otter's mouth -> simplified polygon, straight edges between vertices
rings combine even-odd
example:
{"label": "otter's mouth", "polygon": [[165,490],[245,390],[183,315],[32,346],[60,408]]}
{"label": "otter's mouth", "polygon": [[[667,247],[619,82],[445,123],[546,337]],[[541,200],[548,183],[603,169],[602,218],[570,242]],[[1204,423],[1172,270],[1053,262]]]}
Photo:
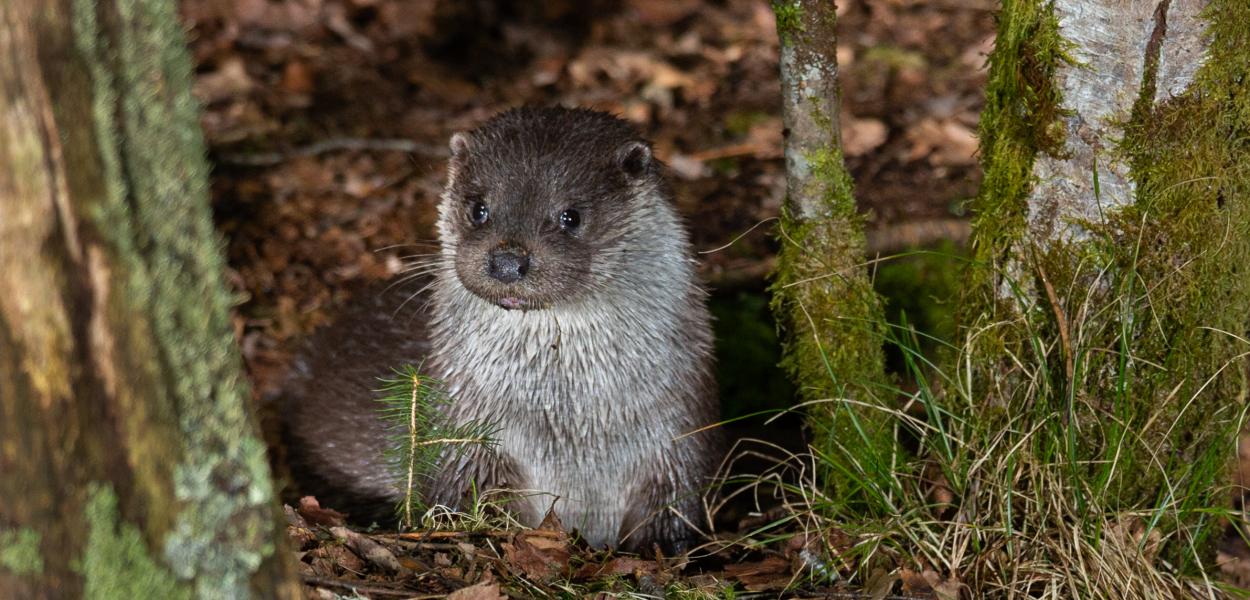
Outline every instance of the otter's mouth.
{"label": "otter's mouth", "polygon": [[508,310],[523,310],[528,307],[529,303],[526,301],[520,298],[512,296],[501,297],[497,302],[497,305]]}

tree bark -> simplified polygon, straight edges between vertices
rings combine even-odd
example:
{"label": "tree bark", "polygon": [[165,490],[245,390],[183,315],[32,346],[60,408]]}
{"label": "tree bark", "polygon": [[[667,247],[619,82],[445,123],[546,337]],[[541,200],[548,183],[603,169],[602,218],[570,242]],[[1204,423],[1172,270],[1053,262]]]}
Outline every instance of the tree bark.
{"label": "tree bark", "polygon": [[844,166],[840,140],[834,3],[827,0],[791,0],[773,3],[781,45],[781,76],[788,197],[783,207],[780,229],[781,250],[773,289],[773,304],[786,346],[785,365],[800,388],[801,399],[810,403],[809,416],[817,449],[839,465],[825,474],[833,495],[850,495],[863,486],[844,479],[859,479],[887,471],[895,447],[886,412],[877,407],[884,374],[881,307],[862,262],[865,243],[862,219],[856,211],[851,179]]}
{"label": "tree bark", "polygon": [[209,212],[206,164],[195,104],[190,94],[191,68],[173,3],[156,0],[11,0],[0,3],[0,312],[0,598],[106,597],[161,598],[298,597],[284,545],[263,446],[246,405],[247,392],[228,318],[229,298],[222,280],[223,265]]}
{"label": "tree bark", "polygon": [[[971,376],[986,421],[1053,416],[1060,427],[1062,458],[1087,476],[1088,489],[1073,492],[1109,510],[1148,511],[1166,501],[1160,524],[1179,535],[1173,549],[1200,548],[1212,521],[1200,509],[1221,504],[1219,492],[1244,414],[1247,315],[1250,311],[1250,279],[1243,273],[1250,254],[1250,101],[1245,87],[1250,68],[1250,5],[1242,0],[1012,0],[1004,3],[981,128],[985,183],[974,207],[973,246],[979,268],[972,271],[963,318],[982,368]],[[1012,425],[1027,430],[1029,421],[1014,420]]]}

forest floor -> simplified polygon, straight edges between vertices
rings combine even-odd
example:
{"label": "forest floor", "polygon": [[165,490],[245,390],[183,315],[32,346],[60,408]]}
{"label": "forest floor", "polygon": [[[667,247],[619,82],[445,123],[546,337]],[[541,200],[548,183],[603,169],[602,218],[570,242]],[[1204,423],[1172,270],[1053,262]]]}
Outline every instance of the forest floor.
{"label": "forest floor", "polygon": [[[234,324],[262,414],[301,338],[326,321],[362,286],[397,275],[415,244],[433,240],[434,207],[443,182],[448,137],[509,106],[558,103],[610,110],[637,124],[672,170],[680,210],[688,219],[704,278],[729,311],[752,312],[763,321],[758,338],[769,344],[771,331],[761,293],[776,249],[770,232],[784,193],[775,22],[764,0],[650,0],[526,3],[417,0],[181,0],[197,71],[195,93],[205,107],[202,122],[214,166],[212,186],[216,222],[227,243],[230,283],[239,298]],[[975,132],[995,25],[991,0],[850,0],[838,3],[844,147],[869,232],[870,254],[890,254],[943,241],[955,249],[968,237],[965,206],[979,186]],[[379,598],[439,596],[469,585],[459,598],[566,594],[627,589],[653,594],[680,589],[776,592],[812,569],[804,536],[747,549],[741,544],[704,558],[643,559],[591,552],[557,528],[527,532],[497,530],[483,524],[418,535],[362,534],[335,528],[335,515],[308,503],[287,515],[309,589]],[[787,385],[772,364],[752,370],[721,356],[747,383],[722,377],[721,386],[739,396],[766,395],[772,407],[790,402]],[[906,570],[859,584],[876,598],[949,594],[942,577]],[[778,515],[735,514],[721,540]],[[881,282],[904,280],[907,291],[931,276],[913,268]],[[893,308],[913,308],[911,293],[885,290]],[[799,588],[806,593],[855,595],[839,588]],[[773,360],[776,348],[742,355]]]}

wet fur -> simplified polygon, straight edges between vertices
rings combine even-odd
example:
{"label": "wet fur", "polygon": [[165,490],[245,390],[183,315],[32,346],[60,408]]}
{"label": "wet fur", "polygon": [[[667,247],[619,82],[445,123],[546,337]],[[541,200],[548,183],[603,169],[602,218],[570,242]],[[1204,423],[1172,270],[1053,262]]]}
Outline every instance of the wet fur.
{"label": "wet fur", "polygon": [[[463,507],[469,491],[502,488],[519,491],[512,508],[522,521],[535,526],[553,501],[561,519],[594,545],[678,549],[691,539],[690,523],[701,523],[699,496],[719,457],[715,432],[681,436],[718,420],[711,366],[711,335],[704,293],[696,283],[689,244],[655,160],[629,125],[599,112],[558,109],[523,109],[502,114],[454,144],[448,184],[440,205],[441,254],[420,265],[426,278],[372,298],[312,342],[287,392],[288,437],[296,473],[330,505],[341,499],[348,510],[394,501],[400,492],[380,458],[386,428],[375,416],[371,389],[390,366],[427,359],[426,370],[445,381],[454,400],[449,412],[456,421],[489,420],[501,426],[495,453],[475,452],[444,466],[424,492],[429,502]],[[496,305],[497,295],[508,292],[476,270],[491,247],[502,239],[522,239],[535,249],[535,272],[524,280],[536,310],[506,310]],[[577,202],[587,221],[576,237],[552,230],[540,215],[553,214]],[[465,202],[490,197],[497,229],[475,228],[465,220]],[[414,286],[429,288],[398,311]]]}

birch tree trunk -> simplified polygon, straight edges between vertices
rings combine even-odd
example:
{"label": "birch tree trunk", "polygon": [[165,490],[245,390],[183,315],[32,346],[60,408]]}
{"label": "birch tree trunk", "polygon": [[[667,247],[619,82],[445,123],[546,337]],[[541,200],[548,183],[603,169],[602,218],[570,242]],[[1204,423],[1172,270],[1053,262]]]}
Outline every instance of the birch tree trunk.
{"label": "birch tree trunk", "polygon": [[1152,511],[1159,525],[1192,526],[1180,543],[1200,547],[1211,519],[1199,509],[1220,504],[1220,489],[1244,413],[1247,316],[1250,312],[1250,112],[1250,4],[1242,0],[1011,0],[1004,2],[981,130],[985,183],[975,206],[974,253],[983,268],[974,270],[963,319],[982,364],[993,365],[972,375],[985,420],[1017,423],[1026,413],[1043,416],[1058,427],[1044,430],[1054,455],[1084,475],[1076,497],[1111,509]]}
{"label": "birch tree trunk", "polygon": [[895,445],[885,412],[875,407],[884,375],[881,307],[862,263],[865,239],[840,145],[835,6],[830,0],[789,0],[773,3],[781,45],[780,71],[782,90],[787,192],[780,225],[781,250],[773,291],[773,305],[786,347],[785,365],[798,385],[802,400],[812,403],[809,412],[816,447],[838,465],[825,474],[834,495],[847,502],[865,477],[888,471]]}
{"label": "birch tree trunk", "polygon": [[245,403],[247,392],[230,327],[219,246],[210,220],[204,150],[191,91],[191,68],[173,3],[159,0],[7,0],[0,3],[0,598],[201,598],[296,597],[300,594],[285,553],[263,446]]}

